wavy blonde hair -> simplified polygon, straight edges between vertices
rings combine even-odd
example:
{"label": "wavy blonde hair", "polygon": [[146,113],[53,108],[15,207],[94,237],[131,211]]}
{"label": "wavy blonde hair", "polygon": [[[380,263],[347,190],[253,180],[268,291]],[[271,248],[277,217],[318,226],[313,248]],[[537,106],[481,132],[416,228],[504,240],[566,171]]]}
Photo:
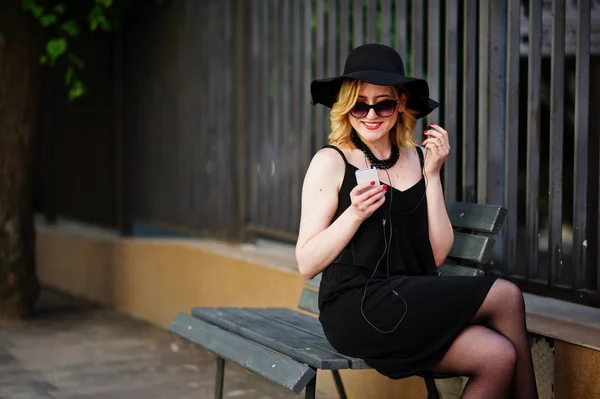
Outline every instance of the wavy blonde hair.
{"label": "wavy blonde hair", "polygon": [[[339,92],[337,101],[334,103],[330,112],[331,132],[328,137],[330,144],[333,144],[344,147],[353,147],[350,137],[353,128],[349,119],[349,112],[357,101],[360,91],[365,84],[365,82],[357,80],[347,80],[343,82]],[[395,127],[391,132],[390,139],[400,148],[402,147],[415,148],[417,144],[413,136],[413,131],[416,125],[417,116],[417,112],[405,107],[402,113],[402,123],[400,123],[400,115]],[[396,98],[399,102],[401,93],[409,95],[407,90],[401,86],[392,86]]]}

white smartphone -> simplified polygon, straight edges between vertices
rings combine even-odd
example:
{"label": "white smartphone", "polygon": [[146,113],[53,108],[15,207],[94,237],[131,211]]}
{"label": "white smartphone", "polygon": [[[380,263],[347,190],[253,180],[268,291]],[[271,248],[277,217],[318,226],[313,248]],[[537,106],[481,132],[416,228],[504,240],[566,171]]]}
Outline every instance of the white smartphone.
{"label": "white smartphone", "polygon": [[370,182],[374,180],[375,184],[366,188],[369,189],[374,188],[380,186],[379,176],[376,168],[364,168],[358,170],[355,172],[357,184],[360,184]]}

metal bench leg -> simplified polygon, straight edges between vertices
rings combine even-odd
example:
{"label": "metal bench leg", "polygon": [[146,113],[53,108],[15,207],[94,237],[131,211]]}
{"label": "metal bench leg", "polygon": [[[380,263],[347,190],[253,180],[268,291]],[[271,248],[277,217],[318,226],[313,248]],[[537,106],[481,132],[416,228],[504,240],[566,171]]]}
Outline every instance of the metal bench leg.
{"label": "metal bench leg", "polygon": [[347,399],[347,398],[344,387],[343,382],[340,375],[339,370],[332,370],[333,376],[336,386],[338,393],[340,399]]}
{"label": "metal bench leg", "polygon": [[428,399],[440,399],[436,384],[433,378],[424,378],[424,379],[428,394]]}
{"label": "metal bench leg", "polygon": [[215,391],[215,399],[221,399],[223,398],[223,394],[224,374],[225,360],[223,358],[217,357],[217,368],[216,372]]}
{"label": "metal bench leg", "polygon": [[315,399],[316,397],[316,380],[317,376],[315,373],[315,375],[306,387],[305,390],[305,399]]}

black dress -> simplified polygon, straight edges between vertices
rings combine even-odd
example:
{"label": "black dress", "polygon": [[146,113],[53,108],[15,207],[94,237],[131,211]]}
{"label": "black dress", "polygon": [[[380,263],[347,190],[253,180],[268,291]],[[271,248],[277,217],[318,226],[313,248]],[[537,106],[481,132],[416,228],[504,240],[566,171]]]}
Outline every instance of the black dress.
{"label": "black dress", "polygon": [[[386,194],[386,201],[375,213],[363,222],[352,239],[332,263],[323,271],[319,294],[320,322],[329,341],[340,353],[363,359],[380,373],[394,379],[404,378],[413,375],[423,375],[442,358],[462,329],[466,327],[482,303],[496,277],[491,276],[469,277],[439,276],[429,239],[425,180],[422,178],[417,184],[403,191],[390,187]],[[355,173],[356,167],[348,163],[343,153],[337,147],[327,146],[336,149],[342,156],[346,165],[345,176],[339,193],[338,206],[334,219],[340,216],[350,205],[350,192],[356,184]],[[423,155],[420,148],[417,151],[423,168]]]}

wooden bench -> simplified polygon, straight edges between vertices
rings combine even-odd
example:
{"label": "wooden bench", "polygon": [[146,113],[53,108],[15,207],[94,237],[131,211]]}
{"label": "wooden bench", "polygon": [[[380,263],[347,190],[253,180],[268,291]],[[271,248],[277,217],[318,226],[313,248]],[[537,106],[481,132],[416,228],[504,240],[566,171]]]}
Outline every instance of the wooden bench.
{"label": "wooden bench", "polygon": [[[331,370],[341,399],[347,396],[338,370],[371,368],[362,360],[339,354],[328,342],[317,318],[308,314],[318,315],[318,296],[319,276],[307,281],[299,302],[299,308],[305,312],[282,308],[224,308],[195,307],[191,309],[191,314],[179,313],[169,327],[170,332],[217,355],[217,365],[215,398],[222,399],[225,361],[230,361],[253,372],[298,394],[304,390],[306,399],[315,399],[317,370]],[[506,211],[504,207],[447,201],[446,205],[455,233],[455,241],[446,264],[439,269],[443,275],[481,276],[484,272],[477,267],[491,260],[495,239],[505,219]],[[455,376],[432,376],[425,379],[429,398],[439,398],[435,378],[449,378]]]}

